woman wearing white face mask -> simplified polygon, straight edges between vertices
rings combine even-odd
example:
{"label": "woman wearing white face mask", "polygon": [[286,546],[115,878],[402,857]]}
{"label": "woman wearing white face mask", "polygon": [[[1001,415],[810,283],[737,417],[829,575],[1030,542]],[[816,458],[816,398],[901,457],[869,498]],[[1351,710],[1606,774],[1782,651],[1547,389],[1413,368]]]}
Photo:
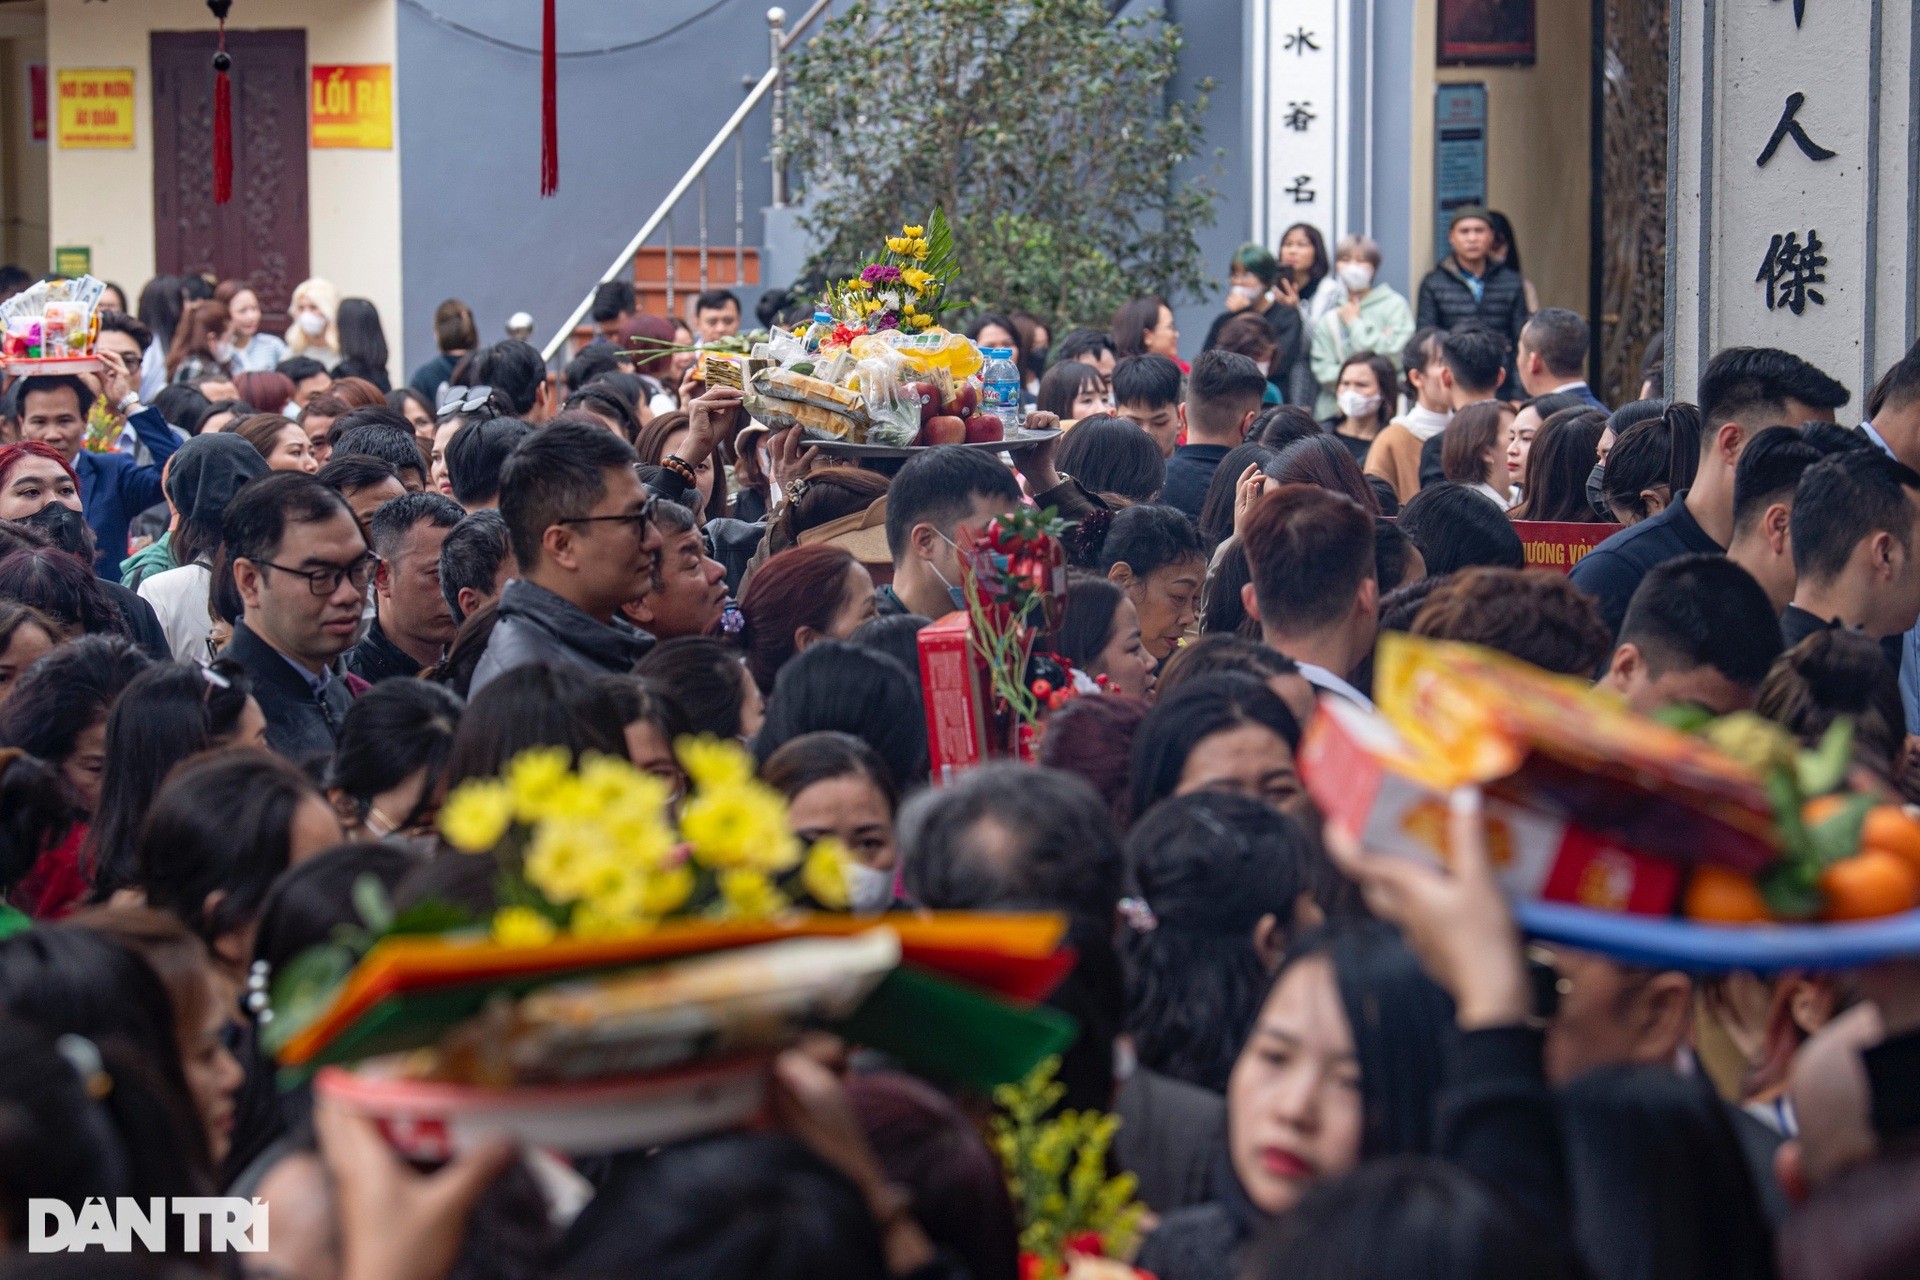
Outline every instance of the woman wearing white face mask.
{"label": "woman wearing white face mask", "polygon": [[167,360],[170,382],[177,384],[190,384],[206,377],[231,377],[238,369],[230,339],[230,315],[224,303],[208,299],[190,302],[174,332],[173,341]]}
{"label": "woman wearing white face mask", "polygon": [[[1337,244],[1334,283],[1343,291],[1341,302],[1320,317],[1311,336],[1310,360],[1313,375],[1321,389],[1314,416],[1323,420],[1333,418],[1339,409],[1336,399],[1337,384],[1343,364],[1354,354],[1369,352],[1399,353],[1416,328],[1412,309],[1402,294],[1377,279],[1382,259],[1380,248],[1372,239],[1361,236],[1347,236]],[[1384,417],[1391,418],[1396,406],[1388,403]]]}
{"label": "woman wearing white face mask", "polygon": [[838,838],[853,858],[849,868],[850,907],[858,914],[886,911],[894,902],[893,888],[898,858],[895,823],[898,799],[890,773],[869,744],[849,734],[817,731],[794,738],[775,750],[761,767],[761,779],[787,796],[791,827],[805,845],[826,837]]}
{"label": "woman wearing white face mask", "polygon": [[302,356],[318,360],[331,371],[341,358],[335,319],[338,313],[340,300],[337,289],[327,280],[315,277],[304,281],[294,289],[289,308],[292,320],[285,339],[291,356]]}
{"label": "woman wearing white face mask", "polygon": [[1341,365],[1335,385],[1339,413],[1331,428],[1335,436],[1363,467],[1373,442],[1380,432],[1390,412],[1385,398],[1393,392],[1396,380],[1393,364],[1385,357],[1368,351],[1349,356]]}

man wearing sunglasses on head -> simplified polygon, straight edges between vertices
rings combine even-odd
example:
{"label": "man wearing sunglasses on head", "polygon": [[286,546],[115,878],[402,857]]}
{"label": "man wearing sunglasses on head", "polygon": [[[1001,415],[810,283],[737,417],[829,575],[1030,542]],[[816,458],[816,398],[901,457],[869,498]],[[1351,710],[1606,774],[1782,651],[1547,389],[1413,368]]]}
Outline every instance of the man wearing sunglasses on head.
{"label": "man wearing sunglasses on head", "polygon": [[[661,535],[653,520],[653,500],[635,473],[636,452],[623,438],[598,426],[565,421],[533,432],[515,445],[500,472],[499,506],[521,577],[507,583],[499,599],[496,624],[471,683],[471,695],[505,672],[530,663],[572,665],[593,672],[626,673],[652,647],[653,638],[618,616],[622,606],[648,594],[661,547]],[[692,408],[698,431],[711,415],[712,406],[696,401]]]}
{"label": "man wearing sunglasses on head", "polygon": [[275,751],[297,762],[331,751],[352,695],[337,659],[355,643],[369,582],[377,565],[357,520],[342,495],[310,475],[297,472],[274,472],[244,484],[222,513],[222,538],[243,612],[225,654],[244,665],[267,723],[266,740]]}

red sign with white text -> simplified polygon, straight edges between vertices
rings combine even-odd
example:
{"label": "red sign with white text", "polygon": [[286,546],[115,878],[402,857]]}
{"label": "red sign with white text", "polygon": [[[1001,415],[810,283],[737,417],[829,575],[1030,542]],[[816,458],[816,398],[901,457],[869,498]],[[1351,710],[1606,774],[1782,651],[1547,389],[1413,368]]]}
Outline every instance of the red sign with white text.
{"label": "red sign with white text", "polygon": [[1614,523],[1549,522],[1544,521],[1513,521],[1512,525],[1523,544],[1527,568],[1551,568],[1565,574],[1593,548],[1624,527]]}

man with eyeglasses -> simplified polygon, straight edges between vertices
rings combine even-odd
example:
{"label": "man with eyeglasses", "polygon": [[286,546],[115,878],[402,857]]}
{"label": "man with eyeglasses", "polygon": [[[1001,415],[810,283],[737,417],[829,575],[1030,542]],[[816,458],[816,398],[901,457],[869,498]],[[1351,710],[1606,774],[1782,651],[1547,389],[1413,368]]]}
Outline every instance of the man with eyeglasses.
{"label": "man with eyeglasses", "polygon": [[296,763],[333,750],[340,726],[353,697],[337,659],[354,644],[376,560],[349,505],[336,491],[304,472],[275,472],[243,485],[222,514],[222,531],[243,613],[225,653],[245,666],[266,721],[267,745]]}
{"label": "man with eyeglasses", "polygon": [[[573,665],[594,672],[626,673],[652,646],[653,638],[620,617],[621,606],[647,595],[662,544],[649,495],[635,472],[636,452],[624,439],[597,426],[563,422],[529,434],[515,446],[501,470],[499,505],[521,576],[507,584],[499,599],[496,625],[470,685],[474,695],[503,672],[532,663]],[[713,407],[696,400],[691,411],[705,422]]]}

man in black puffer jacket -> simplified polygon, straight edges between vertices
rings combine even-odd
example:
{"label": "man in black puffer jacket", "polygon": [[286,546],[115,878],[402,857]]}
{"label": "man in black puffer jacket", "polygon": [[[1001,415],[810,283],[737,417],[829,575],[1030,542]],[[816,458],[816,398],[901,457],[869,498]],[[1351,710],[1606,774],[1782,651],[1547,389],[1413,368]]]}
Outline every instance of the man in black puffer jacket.
{"label": "man in black puffer jacket", "polygon": [[[1512,348],[1531,313],[1527,305],[1524,281],[1520,274],[1491,257],[1495,237],[1487,209],[1479,206],[1464,206],[1453,213],[1448,237],[1451,250],[1423,280],[1418,293],[1418,325],[1452,330],[1469,321],[1476,321],[1503,334]],[[1517,371],[1510,367],[1505,385],[1508,389],[1519,387]]]}

